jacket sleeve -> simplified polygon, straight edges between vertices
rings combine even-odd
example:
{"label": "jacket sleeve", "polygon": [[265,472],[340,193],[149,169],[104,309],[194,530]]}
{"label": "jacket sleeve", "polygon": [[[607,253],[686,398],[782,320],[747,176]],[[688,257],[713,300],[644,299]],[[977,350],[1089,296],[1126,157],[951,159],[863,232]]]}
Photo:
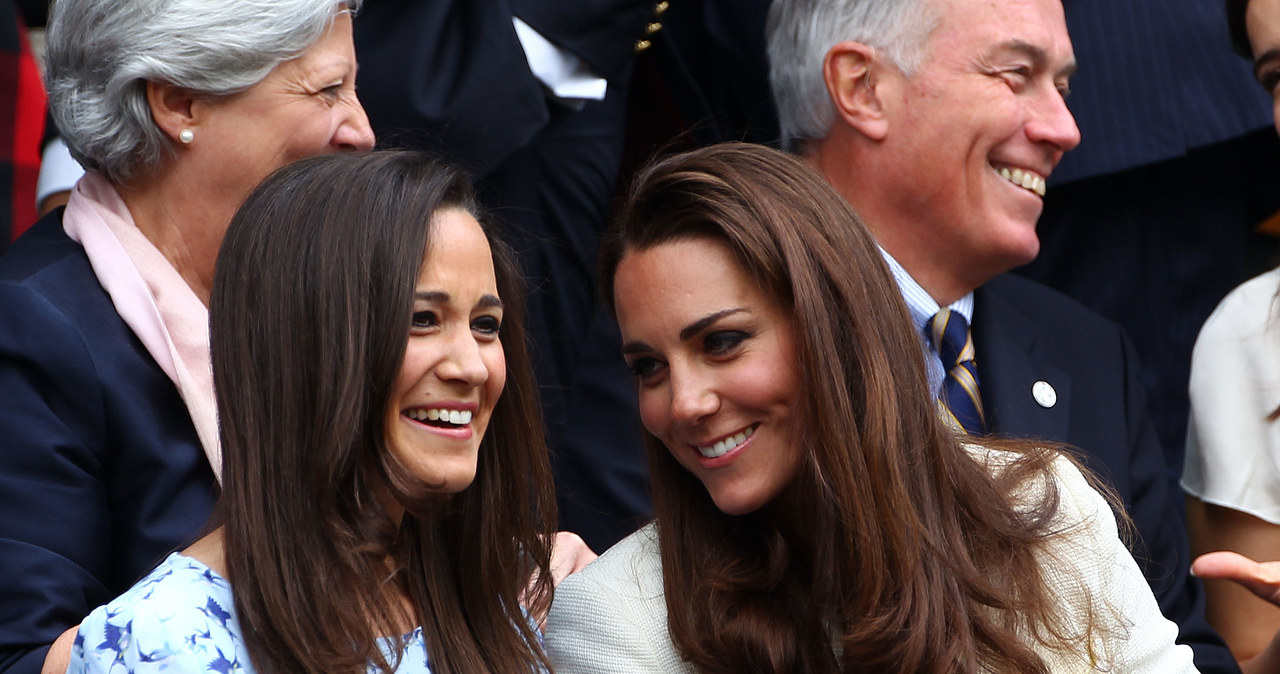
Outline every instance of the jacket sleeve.
{"label": "jacket sleeve", "polygon": [[0,590],[0,671],[19,673],[38,672],[49,645],[64,631],[78,623],[91,609],[110,598],[101,580],[108,564],[110,526],[100,447],[104,417],[103,393],[89,350],[70,320],[40,296],[21,286],[0,284],[0,446]]}
{"label": "jacket sleeve", "polygon": [[[1141,570],[1120,538],[1115,516],[1106,500],[1088,484],[1078,469],[1063,457],[1053,465],[1059,491],[1058,529],[1062,532],[1050,542],[1044,565],[1064,607],[1092,609],[1096,632],[1090,636],[1091,648],[1068,654],[1055,654],[1060,659],[1077,659],[1087,654],[1092,661],[1087,668],[1138,674],[1171,674],[1197,671],[1192,659],[1194,653],[1187,645],[1174,643],[1180,629],[1162,613]],[[1050,667],[1051,671],[1079,671],[1084,662],[1062,662]]]}

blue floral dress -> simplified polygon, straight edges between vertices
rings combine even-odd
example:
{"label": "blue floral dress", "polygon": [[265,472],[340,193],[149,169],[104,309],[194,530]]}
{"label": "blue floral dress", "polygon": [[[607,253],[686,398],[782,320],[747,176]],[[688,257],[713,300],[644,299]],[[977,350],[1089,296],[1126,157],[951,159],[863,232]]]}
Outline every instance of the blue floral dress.
{"label": "blue floral dress", "polygon": [[[194,559],[173,552],[150,574],[114,601],[93,611],[81,624],[73,645],[69,673],[203,673],[207,672],[251,674],[255,672],[244,643],[236,617],[231,589],[226,579]],[[430,668],[420,628],[398,639],[388,638],[380,640],[379,645],[388,659],[395,644],[401,647],[401,662],[396,672],[406,674],[430,674]]]}

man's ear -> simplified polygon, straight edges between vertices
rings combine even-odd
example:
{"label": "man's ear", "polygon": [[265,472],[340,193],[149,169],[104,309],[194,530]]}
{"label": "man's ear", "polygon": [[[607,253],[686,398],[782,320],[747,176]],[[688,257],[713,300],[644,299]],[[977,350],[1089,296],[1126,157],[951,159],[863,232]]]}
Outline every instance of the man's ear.
{"label": "man's ear", "polygon": [[172,141],[179,142],[181,133],[185,130],[196,132],[198,125],[197,113],[194,95],[187,89],[163,82],[148,80],[146,84],[147,98],[152,117],[156,124]]}
{"label": "man's ear", "polygon": [[877,61],[874,47],[858,42],[844,41],[833,46],[826,54],[823,65],[824,79],[838,118],[864,135],[874,140],[883,140],[888,130],[888,124],[882,102],[885,91],[882,87],[886,66]]}

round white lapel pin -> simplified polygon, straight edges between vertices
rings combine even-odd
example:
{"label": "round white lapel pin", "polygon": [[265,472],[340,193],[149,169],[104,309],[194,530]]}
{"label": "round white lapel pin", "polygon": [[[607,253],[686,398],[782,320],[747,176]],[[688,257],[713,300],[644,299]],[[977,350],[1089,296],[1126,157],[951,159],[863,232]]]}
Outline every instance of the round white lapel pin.
{"label": "round white lapel pin", "polygon": [[1038,380],[1033,384],[1032,391],[1034,400],[1043,408],[1051,408],[1057,403],[1057,395],[1056,391],[1051,384],[1043,380]]}

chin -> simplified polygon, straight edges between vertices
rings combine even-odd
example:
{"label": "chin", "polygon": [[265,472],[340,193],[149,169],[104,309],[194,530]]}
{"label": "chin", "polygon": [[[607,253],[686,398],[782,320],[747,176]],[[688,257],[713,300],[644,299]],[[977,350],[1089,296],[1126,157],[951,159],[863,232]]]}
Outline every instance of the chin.
{"label": "chin", "polygon": [[766,504],[767,500],[736,495],[722,495],[718,497],[712,493],[712,499],[717,508],[723,513],[730,516],[738,516],[747,515],[757,511]]}
{"label": "chin", "polygon": [[1038,255],[1040,250],[1040,244],[1034,221],[1030,224],[1021,223],[1012,225],[1012,229],[1004,240],[999,255],[1001,262],[1002,272],[1031,263]]}

